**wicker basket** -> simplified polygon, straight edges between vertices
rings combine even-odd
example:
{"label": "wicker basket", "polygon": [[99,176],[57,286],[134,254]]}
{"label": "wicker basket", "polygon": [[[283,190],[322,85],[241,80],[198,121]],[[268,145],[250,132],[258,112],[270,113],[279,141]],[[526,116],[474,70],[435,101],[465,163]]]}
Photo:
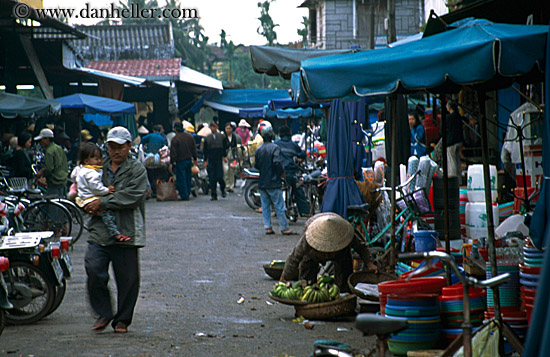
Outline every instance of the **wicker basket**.
{"label": "wicker basket", "polygon": [[265,273],[275,280],[279,280],[282,274],[284,267],[285,266],[273,266],[269,264],[264,264],[263,266]]}
{"label": "wicker basket", "polygon": [[24,177],[11,177],[13,178],[8,178],[8,183],[11,189],[27,189],[28,187],[28,179]]}
{"label": "wicker basket", "polygon": [[396,280],[397,276],[393,274],[381,272],[377,273],[364,271],[360,271],[351,274],[348,278],[348,285],[353,294],[358,296],[363,299],[373,301],[378,301],[378,298],[374,296],[364,294],[364,293],[356,289],[355,286],[359,283],[373,284],[377,284],[386,281]]}
{"label": "wicker basket", "polygon": [[295,316],[302,316],[307,319],[312,320],[321,320],[330,319],[351,314],[355,311],[357,302],[357,295],[349,294],[331,302],[317,303],[309,303],[305,305],[294,305],[296,311]]}

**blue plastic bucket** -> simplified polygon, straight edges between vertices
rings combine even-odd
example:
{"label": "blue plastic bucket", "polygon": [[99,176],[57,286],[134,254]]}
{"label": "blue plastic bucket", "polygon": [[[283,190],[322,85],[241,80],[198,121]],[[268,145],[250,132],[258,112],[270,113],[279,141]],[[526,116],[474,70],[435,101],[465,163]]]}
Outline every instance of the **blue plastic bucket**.
{"label": "blue plastic bucket", "polygon": [[429,230],[423,231],[418,231],[414,233],[414,237],[415,249],[416,252],[423,252],[432,251],[436,250],[437,245],[438,233],[437,231]]}

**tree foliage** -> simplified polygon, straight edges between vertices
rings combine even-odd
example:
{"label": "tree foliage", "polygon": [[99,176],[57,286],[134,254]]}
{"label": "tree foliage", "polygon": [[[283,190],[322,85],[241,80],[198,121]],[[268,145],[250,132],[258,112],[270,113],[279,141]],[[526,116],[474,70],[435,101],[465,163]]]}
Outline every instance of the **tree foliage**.
{"label": "tree foliage", "polygon": [[303,25],[303,28],[299,29],[297,29],[297,34],[302,37],[302,39],[303,47],[307,47],[307,42],[309,21],[308,17],[304,16],[303,17],[301,24]]}
{"label": "tree foliage", "polygon": [[261,11],[261,14],[259,18],[261,24],[259,28],[258,26],[257,32],[261,35],[267,39],[269,47],[273,45],[277,39],[277,35],[274,29],[279,25],[274,23],[269,13],[270,4],[276,1],[274,0],[267,0],[257,4]]}

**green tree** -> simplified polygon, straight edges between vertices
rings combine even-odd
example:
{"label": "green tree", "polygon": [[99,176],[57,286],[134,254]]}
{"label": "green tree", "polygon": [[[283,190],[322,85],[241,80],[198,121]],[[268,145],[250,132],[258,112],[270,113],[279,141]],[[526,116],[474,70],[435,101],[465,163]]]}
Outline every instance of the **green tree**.
{"label": "green tree", "polygon": [[222,28],[220,36],[220,47],[224,49],[224,53],[225,59],[228,63],[227,80],[229,82],[234,82],[233,65],[233,60],[235,53],[236,47],[232,40],[227,42],[226,36],[227,36],[226,32]]}
{"label": "green tree", "polygon": [[234,80],[232,84],[246,88],[257,88],[280,89],[288,89],[290,84],[289,82],[279,76],[274,77],[254,72],[252,65],[248,48],[238,46],[235,52],[233,63]]}
{"label": "green tree", "polygon": [[297,29],[297,34],[302,37],[302,39],[303,47],[307,47],[308,43],[307,39],[308,35],[308,31],[309,21],[308,17],[304,16],[303,15],[303,19],[301,23],[303,26],[303,28],[299,29]]}
{"label": "green tree", "polygon": [[272,19],[269,13],[270,3],[276,2],[273,0],[267,0],[262,3],[260,2],[257,4],[261,11],[261,14],[259,18],[261,24],[258,28],[256,32],[267,39],[269,47],[273,45],[277,39],[277,35],[274,28],[280,25],[274,24]]}

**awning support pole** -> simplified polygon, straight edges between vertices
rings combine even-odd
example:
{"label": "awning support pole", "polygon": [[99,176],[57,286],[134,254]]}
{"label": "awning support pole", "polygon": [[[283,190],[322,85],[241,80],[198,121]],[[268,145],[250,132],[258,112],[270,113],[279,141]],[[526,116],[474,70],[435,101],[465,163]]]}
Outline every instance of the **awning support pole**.
{"label": "awning support pole", "polygon": [[[441,108],[442,142],[442,160],[443,178],[443,182],[444,214],[444,232],[445,250],[447,254],[450,254],[449,220],[449,204],[448,199],[449,195],[448,192],[449,188],[448,181],[448,168],[447,145],[447,119],[446,98],[442,97]],[[447,284],[451,286],[451,269],[446,264],[445,267],[447,280]]]}

